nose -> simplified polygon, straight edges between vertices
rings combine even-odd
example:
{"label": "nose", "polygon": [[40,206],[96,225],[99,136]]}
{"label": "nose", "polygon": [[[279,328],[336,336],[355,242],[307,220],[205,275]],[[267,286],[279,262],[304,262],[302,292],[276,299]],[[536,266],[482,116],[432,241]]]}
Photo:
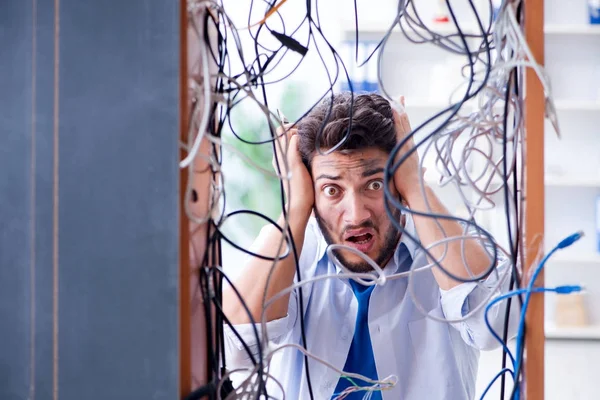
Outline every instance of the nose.
{"label": "nose", "polygon": [[359,196],[355,195],[349,195],[346,199],[345,209],[344,216],[344,222],[349,225],[359,225],[370,218],[371,216],[370,212],[366,205],[365,201]]}

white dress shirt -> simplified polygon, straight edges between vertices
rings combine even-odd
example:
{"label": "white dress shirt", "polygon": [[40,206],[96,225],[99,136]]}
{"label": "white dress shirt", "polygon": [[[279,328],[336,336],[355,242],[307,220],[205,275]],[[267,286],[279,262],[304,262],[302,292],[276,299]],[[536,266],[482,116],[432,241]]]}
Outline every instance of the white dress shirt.
{"label": "white dress shirt", "polygon": [[[382,391],[383,399],[434,400],[450,399],[463,400],[474,398],[479,355],[479,350],[495,348],[499,345],[491,335],[484,322],[483,309],[464,322],[452,324],[436,321],[423,315],[417,308],[407,289],[407,276],[375,287],[371,295],[368,314],[369,329],[378,376],[380,380],[394,374],[398,379],[393,389]],[[305,240],[300,258],[302,280],[321,275],[332,275],[332,278],[303,285],[306,346],[310,353],[325,360],[340,370],[344,367],[353,336],[358,304],[348,280],[335,276],[342,271],[329,260],[325,251],[327,245],[315,220],[311,218],[306,230]],[[509,264],[504,260],[498,264],[498,274],[493,273],[485,281],[478,283],[463,283],[447,291],[440,289],[430,269],[415,273],[412,277],[416,299],[430,315],[450,319],[459,319],[486,299]],[[310,398],[306,379],[303,354],[297,349],[289,347],[276,352],[273,356],[269,371],[285,388],[285,398],[291,400]],[[268,351],[287,343],[301,344],[300,320],[298,314],[298,295],[295,290],[290,296],[288,313],[286,317],[266,323],[269,339]],[[340,373],[309,357],[308,363],[314,399],[330,399],[340,377]],[[229,370],[246,367],[253,368],[250,357],[230,328],[225,326],[227,366]],[[258,355],[257,340],[251,323],[234,326],[257,359]],[[403,234],[400,242],[405,244],[413,260],[413,270],[426,265],[425,253]],[[496,332],[502,333],[505,308],[505,302],[500,302],[489,314],[490,321]],[[383,271],[386,276],[406,270],[396,252]],[[269,380],[268,393],[278,399],[284,398],[279,387]],[[512,337],[516,329],[517,307],[512,307],[510,329]],[[405,230],[416,237],[413,219],[407,215]],[[510,279],[504,279],[498,291],[507,291]]]}

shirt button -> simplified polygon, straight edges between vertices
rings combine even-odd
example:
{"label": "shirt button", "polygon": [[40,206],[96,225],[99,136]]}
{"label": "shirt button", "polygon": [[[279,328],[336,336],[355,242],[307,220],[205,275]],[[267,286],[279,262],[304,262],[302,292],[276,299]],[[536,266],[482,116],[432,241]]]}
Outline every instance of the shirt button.
{"label": "shirt button", "polygon": [[381,327],[382,326],[378,325],[376,327],[377,332],[380,333],[381,331]]}

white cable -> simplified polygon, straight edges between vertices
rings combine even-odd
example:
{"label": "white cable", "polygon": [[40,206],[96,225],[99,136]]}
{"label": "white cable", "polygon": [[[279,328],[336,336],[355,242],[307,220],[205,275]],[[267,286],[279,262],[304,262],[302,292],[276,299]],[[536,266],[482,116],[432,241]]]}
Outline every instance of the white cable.
{"label": "white cable", "polygon": [[352,276],[353,272],[347,269],[338,259],[333,253],[333,251],[341,249],[349,251],[354,254],[357,255],[369,264],[373,269],[377,275],[376,279],[373,279],[373,275],[370,275],[370,279],[366,281],[357,276],[352,278],[354,280],[366,286],[371,286],[377,284],[382,286],[386,283],[386,278],[382,269],[377,263],[364,253],[357,249],[346,245],[336,244],[330,244],[326,250],[327,255],[334,265],[338,266],[346,275],[351,274]]}
{"label": "white cable", "polygon": [[201,121],[198,130],[197,134],[190,151],[186,157],[179,163],[180,168],[186,168],[191,164],[197,153],[207,128],[210,114],[210,106],[212,102],[210,86],[210,81],[209,60],[206,45],[200,45],[200,52],[202,60],[204,95],[203,99],[204,103],[204,108]]}
{"label": "white cable", "polygon": [[383,379],[379,380],[374,380],[365,376],[358,374],[344,371],[337,368],[330,363],[309,352],[303,347],[294,343],[288,343],[280,346],[268,352],[266,357],[268,360],[277,352],[283,349],[291,347],[297,349],[305,355],[317,361],[326,366],[332,370],[340,374],[348,377],[362,380],[369,383],[376,384],[384,384],[392,387],[396,385],[399,378],[395,374],[390,375]]}
{"label": "white cable", "polygon": [[[442,179],[440,185],[451,185],[456,188],[472,219],[477,211],[495,206],[493,195],[504,189],[510,189],[491,185],[495,178],[504,179],[504,172],[500,170],[503,160],[492,144],[499,143],[503,124],[494,111],[504,102],[503,91],[512,69],[516,67],[533,68],[543,84],[548,98],[548,108],[552,105],[549,83],[542,67],[536,63],[520,31],[511,7],[505,7],[498,17],[493,33],[496,46],[497,57],[490,67],[489,79],[486,86],[477,97],[478,110],[467,115],[461,111],[447,124],[455,132],[441,132],[426,143],[425,152],[418,167],[422,170],[425,155],[433,154]],[[384,284],[387,280],[408,277],[408,291],[416,306],[425,316],[442,322],[453,323],[464,321],[483,308],[511,273],[511,266],[506,264],[502,276],[498,275],[497,267],[492,268],[497,280],[495,287],[489,289],[489,297],[462,318],[451,320],[430,316],[417,300],[411,280],[413,273],[433,268],[445,258],[449,241],[461,240],[461,255],[466,268],[464,246],[465,240],[484,240],[480,231],[478,236],[467,236],[466,227],[463,236],[445,238],[426,247],[445,244],[443,256],[425,266],[385,277],[381,268],[370,258],[352,247],[337,245],[327,248],[327,254],[333,264],[340,268],[344,273],[318,276],[303,280],[279,292],[266,301],[267,289],[264,293],[262,314],[277,299],[303,285],[330,278],[346,278],[355,279],[364,284]],[[206,157],[201,154],[197,154],[203,137],[220,147],[229,149],[256,170],[267,176],[275,176],[284,181],[289,199],[292,195],[291,189],[289,167],[287,163],[287,148],[275,139],[280,158],[281,174],[271,172],[258,165],[243,154],[206,130],[207,121],[204,128],[200,130],[186,158],[179,165],[187,161],[189,167],[195,157]],[[520,103],[512,99],[509,105],[518,123],[511,136],[507,131],[507,142],[512,143],[506,153],[514,155],[508,162],[506,175],[510,176],[517,163],[516,152],[522,148],[522,109]],[[334,255],[332,251],[343,248],[357,254],[373,267],[374,274],[362,274],[350,273]],[[235,87],[258,105],[270,123],[270,113],[249,88],[251,77],[245,66],[244,71],[238,76],[247,78],[244,84],[221,73],[214,75],[225,79],[230,87]],[[220,9],[224,16],[220,21],[231,30],[241,61],[245,60],[236,28],[225,12]],[[275,259],[270,267],[269,281],[286,241],[289,222],[287,217],[283,223],[283,231]],[[204,73],[205,110],[201,124],[208,118],[210,93],[210,74]],[[248,397],[257,391],[257,384],[250,380],[237,392]],[[209,158],[209,167],[224,178],[214,156]],[[215,210],[222,191],[218,190],[212,195],[210,210]],[[266,323],[261,317],[264,351],[268,350]],[[440,41],[453,46],[462,50],[462,44],[440,35]],[[466,144],[461,150],[458,160],[454,159],[453,154],[457,147],[462,145],[459,139],[467,138]],[[200,46],[204,69],[208,67],[206,46]],[[477,70],[469,79],[482,83],[484,74]],[[477,170],[469,170],[470,161],[482,159]],[[268,372],[272,352],[268,351],[265,364]],[[477,138],[482,138],[489,147],[482,147]],[[476,63],[484,62],[481,54],[476,56]],[[315,358],[298,345],[294,345],[310,357]],[[273,68],[260,73],[266,77]],[[496,244],[494,245],[506,255],[506,251]],[[349,388],[349,392],[367,388]],[[381,61],[384,44],[378,56]],[[263,372],[264,376],[271,380],[271,375]],[[521,58],[524,51],[529,60]],[[515,55],[512,59],[508,57],[514,50]],[[480,282],[475,282],[479,287],[484,285]],[[276,381],[284,393],[281,383]],[[419,27],[419,22],[414,22],[415,26]],[[220,187],[213,182],[215,189]],[[474,192],[467,195],[467,190]]]}

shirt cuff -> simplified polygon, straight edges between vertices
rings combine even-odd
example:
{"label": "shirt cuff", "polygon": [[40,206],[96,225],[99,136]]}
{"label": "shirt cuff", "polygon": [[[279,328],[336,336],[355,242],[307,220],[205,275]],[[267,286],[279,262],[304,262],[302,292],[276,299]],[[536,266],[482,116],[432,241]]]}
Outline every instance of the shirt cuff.
{"label": "shirt cuff", "polygon": [[[506,291],[510,280],[508,276],[510,266],[508,260],[503,260],[494,272],[485,280],[477,283],[471,282],[460,284],[447,291],[440,288],[441,298],[440,300],[445,317],[449,320],[455,320],[463,318],[477,307],[484,303],[488,304],[491,293],[495,295]],[[466,320],[450,324],[460,332],[463,339],[466,343],[481,350],[490,350],[498,346],[499,344],[489,330],[484,318],[485,312],[485,305],[479,311]],[[506,301],[491,307],[489,315],[491,327],[498,332],[504,327],[504,317]],[[518,307],[512,307],[508,333],[511,335],[516,325],[512,322],[514,318],[513,314],[518,314]]]}

